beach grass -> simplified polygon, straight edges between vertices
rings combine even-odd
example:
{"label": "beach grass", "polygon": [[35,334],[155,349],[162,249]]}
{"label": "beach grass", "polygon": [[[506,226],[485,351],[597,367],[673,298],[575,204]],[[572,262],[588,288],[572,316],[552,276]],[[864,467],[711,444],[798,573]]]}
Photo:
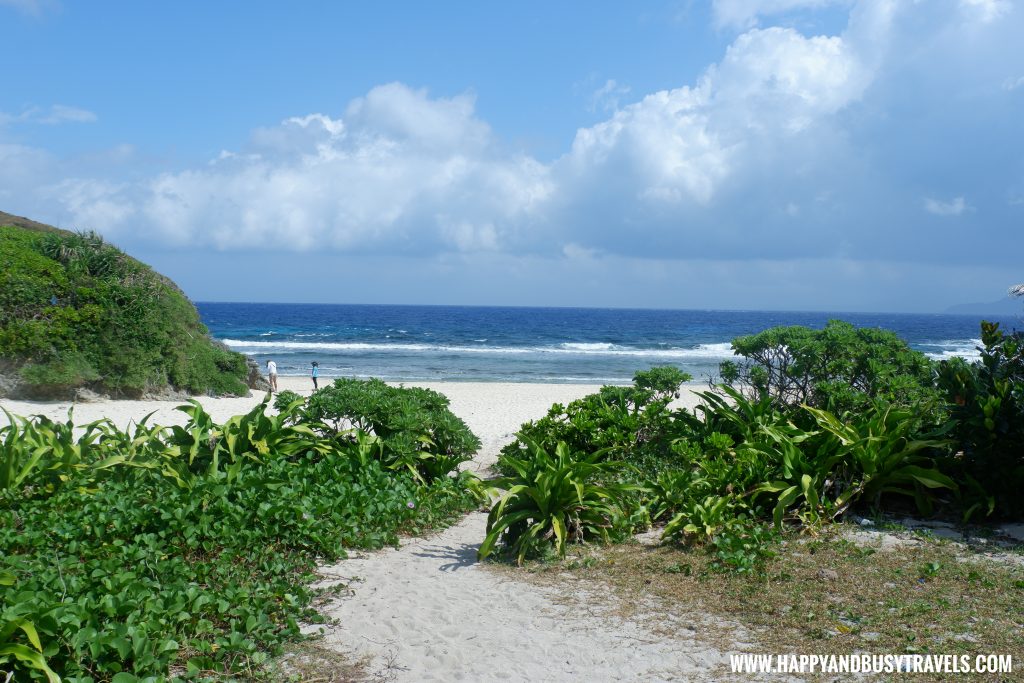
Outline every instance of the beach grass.
{"label": "beach grass", "polygon": [[[491,569],[547,586],[561,585],[566,596],[606,593],[614,597],[619,617],[646,622],[652,633],[670,635],[680,629],[696,630],[726,650],[752,638],[751,654],[932,654],[971,655],[1012,654],[1019,658],[1024,637],[1024,547],[982,550],[920,532],[884,532],[867,536],[854,525],[839,524],[822,528],[813,535],[788,535],[760,571],[745,573],[719,571],[713,555],[700,548],[633,543],[604,546],[574,546],[563,561],[553,557],[528,563],[526,573],[501,563],[490,563]],[[914,680],[940,681],[943,675],[918,674]]]}

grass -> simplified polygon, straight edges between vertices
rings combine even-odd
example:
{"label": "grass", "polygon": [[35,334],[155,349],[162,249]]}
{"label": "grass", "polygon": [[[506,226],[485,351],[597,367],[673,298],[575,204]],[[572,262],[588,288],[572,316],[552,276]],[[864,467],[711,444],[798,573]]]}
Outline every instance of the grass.
{"label": "grass", "polygon": [[368,683],[374,680],[368,672],[366,660],[352,661],[348,655],[344,655],[321,645],[314,641],[306,641],[290,646],[285,653],[265,668],[259,680],[278,683]]}
{"label": "grass", "polygon": [[[921,535],[891,547],[851,540],[854,526],[837,525],[823,529],[818,536],[787,536],[759,572],[744,574],[716,571],[711,554],[700,549],[632,544],[609,546],[575,546],[564,561],[550,557],[528,565],[527,579],[548,585],[572,582],[577,593],[613,595],[621,617],[640,620],[669,636],[688,623],[695,624],[704,638],[732,652],[843,654],[862,652],[885,654],[1013,654],[1020,658],[1024,641],[1024,564],[1018,550],[997,553],[995,558],[981,555],[960,544]],[[945,680],[920,673],[914,680]],[[738,649],[737,640],[758,643]],[[495,564],[499,571],[513,571],[511,567]]]}

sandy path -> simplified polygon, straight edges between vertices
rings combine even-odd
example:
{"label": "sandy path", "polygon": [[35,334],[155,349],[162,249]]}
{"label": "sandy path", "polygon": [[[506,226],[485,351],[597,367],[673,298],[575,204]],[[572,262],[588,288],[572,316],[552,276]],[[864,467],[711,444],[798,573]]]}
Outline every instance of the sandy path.
{"label": "sandy path", "polygon": [[[328,580],[348,583],[352,593],[331,603],[325,610],[337,623],[324,631],[324,645],[358,657],[369,657],[371,673],[392,681],[682,681],[723,680],[729,673],[727,654],[701,642],[692,628],[680,627],[675,638],[659,638],[640,625],[606,614],[614,608],[608,596],[576,594],[571,584],[558,591],[511,579],[476,562],[476,552],[485,534],[486,514],[475,512],[458,524],[433,537],[406,540],[400,548],[360,554],[322,571]],[[470,385],[452,383],[425,385],[449,395],[452,409],[482,438],[483,446],[473,464],[475,469],[487,468],[523,422],[543,416],[553,402],[565,403],[596,390],[597,386],[505,384]],[[685,394],[681,402],[693,406],[694,397]]]}
{"label": "sandy path", "polygon": [[338,622],[325,630],[323,644],[355,656],[369,656],[371,672],[389,681],[680,681],[723,680],[728,672],[728,657],[710,645],[700,643],[694,631],[681,628],[673,639],[654,636],[641,625],[606,614],[613,607],[606,596],[575,595],[579,604],[565,604],[558,592],[511,579],[476,563],[476,551],[483,536],[486,516],[477,512],[436,537],[409,541],[399,549],[361,555],[324,569],[325,576],[348,583],[354,594],[334,601],[325,611]]}

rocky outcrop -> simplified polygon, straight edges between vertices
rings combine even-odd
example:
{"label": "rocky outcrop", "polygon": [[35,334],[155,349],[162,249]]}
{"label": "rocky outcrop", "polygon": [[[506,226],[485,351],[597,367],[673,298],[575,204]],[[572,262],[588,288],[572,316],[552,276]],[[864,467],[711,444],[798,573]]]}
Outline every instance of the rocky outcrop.
{"label": "rocky outcrop", "polygon": [[270,390],[269,380],[262,375],[259,364],[253,359],[247,356],[246,361],[248,373],[246,382],[250,389],[261,392]]}

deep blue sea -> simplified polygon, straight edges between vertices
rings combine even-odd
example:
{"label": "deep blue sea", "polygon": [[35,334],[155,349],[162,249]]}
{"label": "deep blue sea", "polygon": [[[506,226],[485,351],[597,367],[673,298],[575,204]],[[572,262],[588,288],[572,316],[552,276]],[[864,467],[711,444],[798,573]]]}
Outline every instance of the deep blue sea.
{"label": "deep blue sea", "polygon": [[[731,356],[730,339],[780,325],[824,326],[829,319],[840,318],[858,326],[886,328],[895,332],[913,347],[937,359],[958,355],[976,359],[980,317],[957,315],[875,314],[742,311],[633,310],[618,309],[221,303],[198,303],[199,313],[215,338],[264,364],[274,358],[282,375],[308,375],[311,361],[319,361],[321,376],[376,377],[393,381],[440,380],[570,383],[629,383],[635,371],[657,365],[675,365],[702,381],[717,370],[718,363]],[[1024,326],[1019,318],[1002,321],[1007,329]]]}

